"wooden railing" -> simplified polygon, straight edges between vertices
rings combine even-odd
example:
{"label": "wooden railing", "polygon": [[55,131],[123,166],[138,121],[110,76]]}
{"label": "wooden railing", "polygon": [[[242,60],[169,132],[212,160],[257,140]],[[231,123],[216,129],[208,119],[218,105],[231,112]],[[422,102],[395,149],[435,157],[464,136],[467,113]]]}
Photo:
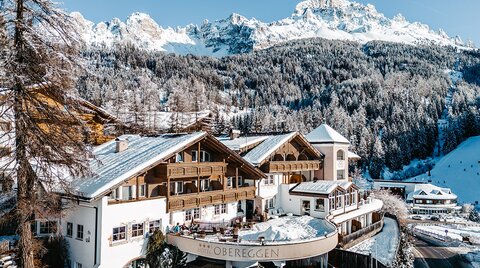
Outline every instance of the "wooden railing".
{"label": "wooden railing", "polygon": [[227,169],[227,164],[223,162],[203,162],[197,163],[193,162],[185,163],[164,163],[159,165],[159,170],[161,175],[168,176],[171,178],[198,177],[196,176],[209,176],[215,174],[225,174]]}
{"label": "wooden railing", "polygon": [[382,229],[384,220],[383,217],[380,220],[370,225],[359,230],[348,235],[343,235],[339,234],[339,245],[344,246],[357,239],[363,236],[371,233],[376,232]]}
{"label": "wooden railing", "polygon": [[316,160],[306,160],[302,161],[271,161],[268,163],[267,172],[281,172],[298,171],[319,170],[320,168],[320,161]]}
{"label": "wooden railing", "polygon": [[255,198],[256,189],[253,185],[249,187],[242,187],[237,189],[233,189],[203,192],[199,193],[178,195],[174,196],[170,196],[167,204],[169,211],[188,209],[194,208],[207,205],[225,203],[238,201],[240,200],[251,199]]}

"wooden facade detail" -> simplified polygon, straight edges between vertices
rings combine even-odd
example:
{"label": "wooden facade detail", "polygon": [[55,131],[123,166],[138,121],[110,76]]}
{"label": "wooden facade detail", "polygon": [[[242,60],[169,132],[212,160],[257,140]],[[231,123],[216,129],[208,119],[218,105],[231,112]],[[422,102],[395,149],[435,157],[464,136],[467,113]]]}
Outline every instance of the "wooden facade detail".
{"label": "wooden facade detail", "polygon": [[227,163],[221,162],[205,162],[195,163],[189,162],[191,163],[163,163],[158,166],[158,171],[161,176],[167,176],[171,178],[184,178],[202,176],[225,175],[227,168]]}
{"label": "wooden facade detail", "polygon": [[251,199],[255,198],[255,193],[256,189],[253,185],[248,187],[243,187],[236,189],[231,189],[223,191],[210,191],[193,194],[184,194],[172,196],[169,197],[167,206],[169,211],[173,211],[180,210],[196,208],[202,206],[214,204],[218,204],[243,200],[247,199]]}
{"label": "wooden facade detail", "polygon": [[264,168],[266,173],[281,172],[307,171],[314,170],[319,170],[321,166],[321,161],[319,160],[306,160],[302,161],[271,161],[266,164]]}

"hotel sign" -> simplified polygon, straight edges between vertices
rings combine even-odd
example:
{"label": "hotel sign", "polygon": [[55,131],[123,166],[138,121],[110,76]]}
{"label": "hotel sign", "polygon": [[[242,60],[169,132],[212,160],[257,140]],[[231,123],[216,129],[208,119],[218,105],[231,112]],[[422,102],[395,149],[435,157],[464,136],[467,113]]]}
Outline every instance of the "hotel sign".
{"label": "hotel sign", "polygon": [[178,236],[169,234],[167,238],[168,243],[176,246],[181,250],[188,253],[209,258],[223,260],[244,262],[257,261],[265,261],[288,260],[302,259],[321,255],[326,253],[335,248],[338,242],[338,238],[336,230],[330,236],[301,241],[278,243],[266,243],[264,246],[259,243],[228,243],[223,242],[209,241],[182,236]]}
{"label": "hotel sign", "polygon": [[250,248],[244,247],[234,247],[224,244],[226,245],[208,243],[202,242],[198,242],[198,254],[203,256],[207,255],[212,256],[216,256],[216,259],[234,258],[253,259],[257,260],[270,259],[278,259],[280,255],[280,248],[278,247],[274,248],[266,246],[248,247]]}

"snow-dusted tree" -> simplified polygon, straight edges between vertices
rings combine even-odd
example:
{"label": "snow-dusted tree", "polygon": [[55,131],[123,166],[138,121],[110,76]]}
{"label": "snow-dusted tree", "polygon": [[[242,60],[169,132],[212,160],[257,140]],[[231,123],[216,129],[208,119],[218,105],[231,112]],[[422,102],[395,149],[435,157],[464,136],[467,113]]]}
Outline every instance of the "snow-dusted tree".
{"label": "snow-dusted tree", "polygon": [[410,236],[406,227],[402,227],[400,241],[398,246],[398,250],[397,255],[392,265],[392,267],[405,268],[414,268],[413,264],[415,259],[415,257],[413,253],[413,246],[410,240]]}
{"label": "snow-dusted tree", "polygon": [[372,150],[371,156],[371,160],[369,168],[370,175],[371,175],[373,179],[379,179],[381,178],[381,174],[384,167],[385,161],[384,163],[385,152],[384,152],[382,143],[381,139],[377,136],[376,135]]}
{"label": "snow-dusted tree", "polygon": [[177,268],[186,267],[186,254],[178,249],[177,247],[170,245],[166,243],[166,239],[161,231],[156,231],[149,237],[146,252],[146,260],[147,264],[151,267],[166,268]]}
{"label": "snow-dusted tree", "polygon": [[390,214],[396,216],[399,221],[399,223],[403,225],[408,215],[408,209],[404,201],[398,196],[393,194],[389,191],[385,190],[379,190],[374,192],[374,197],[382,201],[383,203],[382,212]]}
{"label": "snow-dusted tree", "polygon": [[17,193],[16,220],[18,224],[19,246],[21,267],[34,268],[35,240],[32,236],[31,221],[35,218],[46,218],[53,213],[58,212],[59,204],[58,199],[48,191],[41,191],[41,189],[62,189],[69,194],[69,183],[64,179],[66,174],[79,176],[86,171],[85,163],[86,151],[83,135],[85,130],[76,108],[78,106],[72,92],[75,70],[79,61],[76,46],[75,31],[70,24],[69,17],[47,0],[5,0],[0,2],[0,15],[6,23],[7,34],[6,59],[3,63],[5,71],[8,75],[0,77],[0,87],[3,91],[1,107],[8,107],[0,119],[12,123],[12,151],[8,164],[14,164],[13,172],[17,179]]}
{"label": "snow-dusted tree", "polygon": [[476,222],[480,222],[480,216],[478,212],[474,207],[470,212],[468,218],[471,221]]}

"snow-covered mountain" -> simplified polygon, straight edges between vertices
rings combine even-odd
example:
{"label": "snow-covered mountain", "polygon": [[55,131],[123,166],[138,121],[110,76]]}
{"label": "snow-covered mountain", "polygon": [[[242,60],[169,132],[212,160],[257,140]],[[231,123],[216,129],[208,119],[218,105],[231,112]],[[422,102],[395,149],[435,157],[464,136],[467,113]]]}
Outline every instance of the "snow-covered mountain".
{"label": "snow-covered mountain", "polygon": [[233,14],[225,19],[212,22],[206,21],[201,25],[189,25],[185,27],[171,28],[164,28],[158,25],[149,15],[141,13],[134,13],[124,22],[116,18],[108,22],[103,22],[95,24],[87,20],[79,13],[71,13],[78,26],[78,31],[88,45],[111,46],[116,43],[131,43],[142,49],[163,51],[181,54],[212,55],[219,56],[249,52],[253,50],[266,48],[282,42],[297,39],[319,37],[330,39],[353,40],[363,43],[373,40],[380,40],[413,44],[433,44],[467,47],[459,37],[451,38],[442,30],[436,31],[431,30],[427,25],[416,22],[408,22],[403,16],[398,15],[391,19],[378,12],[373,5],[364,5],[346,0],[306,0],[298,4],[294,12],[290,17],[270,23],[266,23],[253,19],[249,19],[237,14]]}

